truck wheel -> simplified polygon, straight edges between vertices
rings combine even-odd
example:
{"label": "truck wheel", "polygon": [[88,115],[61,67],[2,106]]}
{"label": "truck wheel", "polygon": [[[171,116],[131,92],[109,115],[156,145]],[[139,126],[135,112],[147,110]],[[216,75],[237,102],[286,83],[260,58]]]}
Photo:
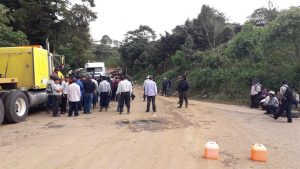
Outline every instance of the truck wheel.
{"label": "truck wheel", "polygon": [[10,94],[10,92],[1,92],[0,94],[0,98],[4,104],[6,96]]}
{"label": "truck wheel", "polygon": [[1,99],[0,102],[0,125],[3,123],[4,119],[4,106]]}
{"label": "truck wheel", "polygon": [[10,93],[6,98],[4,104],[6,112],[5,111],[5,116],[8,121],[8,122],[15,123],[25,121],[26,118],[28,113],[28,101],[26,96],[23,92],[17,91]]}

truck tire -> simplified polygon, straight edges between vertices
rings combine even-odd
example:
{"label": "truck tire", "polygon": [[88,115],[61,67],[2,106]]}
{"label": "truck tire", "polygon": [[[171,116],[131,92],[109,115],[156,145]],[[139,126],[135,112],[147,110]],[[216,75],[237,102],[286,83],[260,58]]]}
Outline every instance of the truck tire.
{"label": "truck tire", "polygon": [[3,104],[4,104],[6,97],[6,96],[10,94],[10,92],[1,92],[0,95],[0,99],[2,100]]}
{"label": "truck tire", "polygon": [[21,122],[25,120],[28,114],[29,104],[28,105],[28,100],[26,96],[23,92],[17,91],[13,91],[7,96],[6,97],[4,104],[5,110],[6,110],[5,114],[5,118],[6,118],[8,122],[15,123]]}
{"label": "truck tire", "polygon": [[0,125],[3,123],[4,119],[4,106],[1,99],[0,102]]}

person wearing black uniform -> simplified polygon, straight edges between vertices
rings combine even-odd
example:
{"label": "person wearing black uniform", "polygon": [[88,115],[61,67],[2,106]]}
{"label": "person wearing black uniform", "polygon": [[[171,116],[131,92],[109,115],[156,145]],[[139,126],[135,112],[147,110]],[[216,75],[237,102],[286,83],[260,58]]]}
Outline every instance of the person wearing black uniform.
{"label": "person wearing black uniform", "polygon": [[189,85],[187,81],[185,76],[181,76],[183,77],[179,77],[179,81],[178,83],[177,90],[179,94],[179,107],[177,108],[182,108],[183,101],[185,101],[185,105],[186,109],[188,106],[188,102],[187,93],[189,89]]}
{"label": "person wearing black uniform", "polygon": [[283,113],[284,111],[286,112],[287,120],[288,123],[292,123],[291,107],[292,101],[292,94],[293,92],[291,88],[290,89],[286,80],[284,80],[283,82],[282,80],[282,85],[279,92],[282,97],[279,103],[279,111],[275,113],[273,117],[274,117],[275,120],[279,118]]}

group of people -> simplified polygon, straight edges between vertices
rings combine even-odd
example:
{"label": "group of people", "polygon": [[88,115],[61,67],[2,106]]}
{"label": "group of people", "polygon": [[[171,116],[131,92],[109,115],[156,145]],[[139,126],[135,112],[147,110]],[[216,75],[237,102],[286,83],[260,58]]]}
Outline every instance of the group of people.
{"label": "group of people", "polygon": [[[143,85],[144,93],[144,102],[147,97],[147,103],[146,112],[149,112],[150,108],[150,104],[152,104],[152,108],[153,112],[156,112],[155,97],[157,94],[157,87],[152,75],[148,75],[145,80]],[[178,104],[179,104],[178,108],[182,108],[183,104],[184,101],[186,109],[188,106],[188,96],[189,84],[187,80],[186,81],[186,76],[178,76],[177,81],[177,85],[176,90],[178,93],[179,99]],[[162,92],[161,96],[165,95],[166,96],[170,96],[171,94],[171,80],[165,77],[163,81],[162,82]]]}
{"label": "group of people", "polygon": [[297,109],[299,101],[299,94],[298,94],[289,86],[287,81],[283,79],[281,86],[277,92],[270,90],[268,93],[267,89],[262,89],[262,85],[260,84],[259,80],[255,79],[252,81],[251,92],[251,108],[259,108],[260,105],[266,112],[265,114],[270,114],[272,115],[274,119],[278,119],[285,111],[287,117],[287,121],[288,123],[292,123],[292,115],[291,110],[293,104]]}
{"label": "group of people", "polygon": [[100,111],[107,110],[109,106],[110,101],[118,101],[118,106],[117,111],[122,115],[124,104],[125,104],[127,108],[127,113],[130,114],[130,100],[135,98],[132,89],[132,83],[128,81],[127,77],[123,76],[119,77],[115,77],[112,82],[110,77],[101,76],[98,80],[89,75],[78,76],[75,78],[65,77],[65,78],[57,76],[57,73],[53,72],[51,76],[47,86],[48,102],[48,108],[51,108],[53,113],[53,117],[58,117],[62,114],[67,113],[67,102],[69,105],[68,116],[78,116],[80,111],[83,109],[84,114],[91,114],[91,108],[95,108],[97,103],[100,97]]}
{"label": "group of people", "polygon": [[[63,114],[68,113],[68,116],[79,116],[79,111],[83,110],[84,114],[91,114],[91,108],[95,108],[99,99],[100,111],[107,111],[109,107],[109,103],[112,101],[117,101],[117,112],[121,115],[124,111],[124,106],[126,106],[127,113],[130,114],[130,103],[134,98],[132,81],[129,80],[127,76],[116,76],[112,79],[109,77],[102,76],[97,79],[93,78],[91,75],[87,75],[72,77],[64,77],[55,70],[50,77],[47,88],[48,98],[48,108],[51,108],[55,118]],[[156,83],[152,75],[148,75],[143,85],[144,91],[144,102],[147,97],[146,112],[150,112],[150,107],[152,104],[152,110],[154,114],[157,110],[156,105],[156,98],[158,91]],[[182,108],[184,101],[185,103],[185,107],[188,107],[188,102],[187,93],[190,88],[185,76],[178,76],[177,89],[179,97],[178,108]],[[171,95],[171,80],[165,77],[162,84],[162,95],[169,96]],[[69,105],[69,110],[67,111],[67,102]]]}

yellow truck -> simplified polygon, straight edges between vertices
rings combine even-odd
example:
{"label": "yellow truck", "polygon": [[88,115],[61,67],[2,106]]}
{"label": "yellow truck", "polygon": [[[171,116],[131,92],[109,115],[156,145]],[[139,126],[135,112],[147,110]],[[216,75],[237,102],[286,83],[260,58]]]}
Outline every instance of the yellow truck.
{"label": "yellow truck", "polygon": [[14,123],[21,122],[25,120],[28,114],[28,111],[30,107],[38,105],[44,105],[47,101],[47,94],[46,89],[50,74],[53,68],[53,60],[52,55],[48,54],[47,50],[41,48],[29,46],[30,47],[4,47],[0,48],[0,125],[5,118],[9,122]]}

